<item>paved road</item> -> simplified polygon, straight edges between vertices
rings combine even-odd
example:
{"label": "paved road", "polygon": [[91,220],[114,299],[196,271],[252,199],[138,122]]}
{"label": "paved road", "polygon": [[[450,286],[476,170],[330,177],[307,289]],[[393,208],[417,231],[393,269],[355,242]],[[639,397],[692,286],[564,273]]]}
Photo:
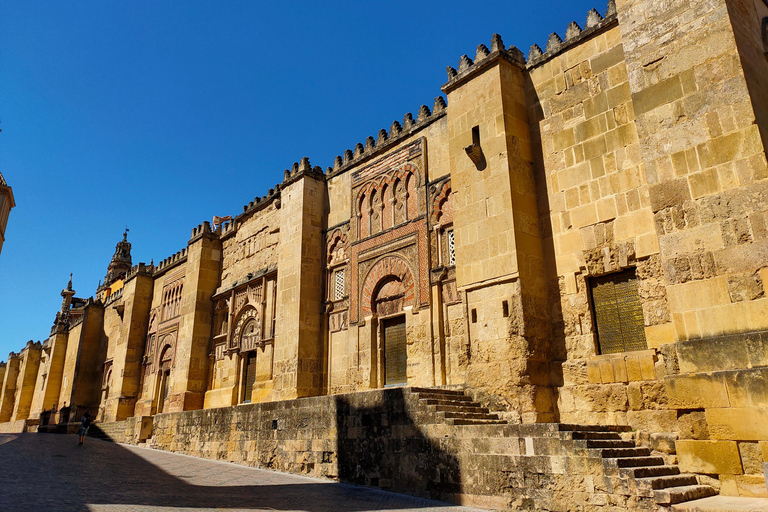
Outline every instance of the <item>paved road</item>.
{"label": "paved road", "polygon": [[0,512],[73,512],[87,511],[94,512],[227,511],[304,511],[308,512],[343,511],[357,512],[372,511],[407,511],[454,512],[476,510],[407,496],[321,480],[285,474],[143,448],[105,442],[89,438],[83,447],[77,446],[77,436],[50,434],[0,434]]}

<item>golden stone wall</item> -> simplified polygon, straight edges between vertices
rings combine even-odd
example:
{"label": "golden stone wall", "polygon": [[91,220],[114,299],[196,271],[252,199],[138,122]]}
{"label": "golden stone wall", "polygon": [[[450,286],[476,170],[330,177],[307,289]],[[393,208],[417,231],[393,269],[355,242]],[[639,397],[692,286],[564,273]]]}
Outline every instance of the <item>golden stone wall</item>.
{"label": "golden stone wall", "polygon": [[[40,359],[13,355],[1,372],[0,423],[39,416],[52,405],[92,410],[103,421],[123,421],[146,438],[153,414],[356,392],[395,385],[460,387],[513,423],[595,423],[632,426],[637,440],[679,457],[681,468],[699,473],[727,494],[762,494],[754,487],[768,448],[766,431],[768,315],[768,168],[765,142],[768,138],[768,67],[760,31],[768,8],[763,0],[674,1],[618,0],[603,17],[592,11],[583,30],[572,23],[564,40],[553,34],[544,52],[534,45],[527,60],[497,36],[449,71],[442,98],[343,153],[325,173],[305,158],[285,172],[283,181],[222,226],[198,225],[184,249],[156,266],[135,266],[104,301],[78,302],[71,321],[51,334]],[[623,272],[632,275],[640,344],[617,352],[597,326],[596,285]]]}

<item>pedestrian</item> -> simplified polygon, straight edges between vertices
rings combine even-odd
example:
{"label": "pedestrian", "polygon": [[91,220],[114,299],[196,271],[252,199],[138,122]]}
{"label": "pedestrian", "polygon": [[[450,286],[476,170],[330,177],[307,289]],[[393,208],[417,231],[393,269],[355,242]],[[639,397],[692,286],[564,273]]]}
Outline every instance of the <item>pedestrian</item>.
{"label": "pedestrian", "polygon": [[90,415],[87,410],[83,415],[81,419],[81,424],[78,432],[79,438],[79,445],[83,445],[84,439],[87,434],[89,428],[91,423]]}

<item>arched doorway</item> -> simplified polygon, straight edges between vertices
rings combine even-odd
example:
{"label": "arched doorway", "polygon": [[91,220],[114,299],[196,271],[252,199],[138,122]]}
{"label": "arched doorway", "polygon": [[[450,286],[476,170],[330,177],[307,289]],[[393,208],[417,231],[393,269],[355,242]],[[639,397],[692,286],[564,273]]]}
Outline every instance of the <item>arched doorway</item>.
{"label": "arched doorway", "polygon": [[159,361],[157,397],[157,413],[162,413],[164,409],[166,401],[169,395],[170,385],[170,373],[173,354],[173,350],[170,345],[166,345],[163,349]]}
{"label": "arched doorway", "polygon": [[403,314],[405,291],[403,283],[400,279],[394,276],[389,276],[382,281],[373,297],[372,304],[372,309],[380,320],[379,334],[382,357],[382,363],[383,385],[388,386],[394,386],[407,384],[407,352],[405,315]]}

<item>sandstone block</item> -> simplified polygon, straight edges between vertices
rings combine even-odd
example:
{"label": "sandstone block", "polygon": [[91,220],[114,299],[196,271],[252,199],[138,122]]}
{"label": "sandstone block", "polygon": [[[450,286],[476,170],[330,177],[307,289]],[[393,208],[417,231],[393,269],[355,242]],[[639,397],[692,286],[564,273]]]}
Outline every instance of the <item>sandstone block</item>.
{"label": "sandstone block", "polygon": [[691,409],[721,407],[729,407],[730,403],[724,377],[722,374],[702,373],[698,374],[671,376],[664,379],[670,407],[677,409]]}
{"label": "sandstone block", "polygon": [[649,187],[649,197],[651,204],[651,208],[654,213],[666,208],[682,205],[685,201],[689,201],[691,198],[688,182],[685,178],[681,178],[675,180],[663,182]]}
{"label": "sandstone block", "polygon": [[709,441],[687,440],[677,440],[676,447],[681,471],[698,473],[715,474],[742,475],[743,471],[736,441]]}
{"label": "sandstone block", "polygon": [[602,382],[600,367],[600,362],[596,359],[591,360],[587,361],[587,375],[589,383],[598,384]]}
{"label": "sandstone block", "polygon": [[671,433],[652,433],[650,436],[650,445],[652,450],[668,454],[676,454],[676,442],[678,437],[677,434]]}
{"label": "sandstone block", "polygon": [[641,411],[627,411],[627,423],[634,429],[638,431],[649,432],[674,432],[677,427],[677,413],[673,410],[645,410]]}
{"label": "sandstone block", "polygon": [[735,371],[724,372],[727,386],[730,398],[731,406],[736,407],[754,407],[765,406],[768,402],[768,368],[758,368]]}
{"label": "sandstone block", "polygon": [[694,410],[690,411],[679,411],[677,415],[677,431],[681,439],[689,439],[704,440],[709,439],[709,432],[704,410]]}
{"label": "sandstone block", "polygon": [[[677,342],[676,347],[680,371],[686,373],[706,372],[746,368],[750,366],[750,356],[748,348],[748,338],[743,335],[726,335],[711,338],[683,341]],[[758,334],[757,339],[762,339]]]}
{"label": "sandstone block", "polygon": [[668,400],[666,394],[666,389],[663,382],[654,380],[655,381],[649,381],[631,382],[627,387],[627,393],[630,409],[636,411],[641,410],[668,409]]}
{"label": "sandstone block", "polygon": [[743,468],[745,474],[762,474],[762,456],[758,442],[739,442],[738,445]]}
{"label": "sandstone block", "polygon": [[722,439],[752,441],[768,440],[768,409],[764,407],[740,407],[738,408],[712,408],[706,410],[706,417],[710,434],[713,439]]}
{"label": "sandstone block", "polygon": [[768,491],[766,488],[766,478],[762,475],[720,475],[720,494],[728,496],[736,496],[754,498],[768,498]]}

